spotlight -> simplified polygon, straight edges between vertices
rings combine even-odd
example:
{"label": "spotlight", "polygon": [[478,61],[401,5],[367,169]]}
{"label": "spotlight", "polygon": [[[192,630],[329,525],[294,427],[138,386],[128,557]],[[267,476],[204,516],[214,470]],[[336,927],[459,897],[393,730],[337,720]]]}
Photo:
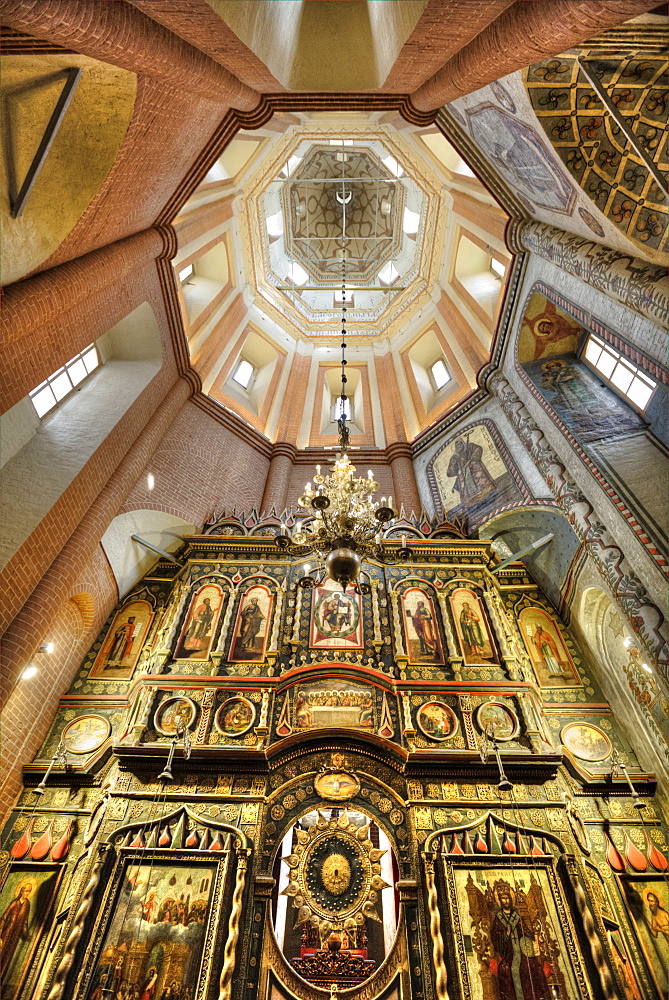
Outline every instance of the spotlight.
{"label": "spotlight", "polygon": [[52,654],[55,648],[55,644],[50,641],[46,641],[41,643],[38,650],[42,653]]}
{"label": "spotlight", "polygon": [[23,671],[21,675],[21,679],[27,680],[31,678],[37,674],[38,668],[33,664],[29,664]]}

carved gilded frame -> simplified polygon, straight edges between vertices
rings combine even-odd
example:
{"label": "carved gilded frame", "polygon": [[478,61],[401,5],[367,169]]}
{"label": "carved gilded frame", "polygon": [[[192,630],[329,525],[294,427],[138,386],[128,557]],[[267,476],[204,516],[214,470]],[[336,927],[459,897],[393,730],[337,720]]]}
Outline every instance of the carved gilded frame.
{"label": "carved gilded frame", "polygon": [[125,873],[132,864],[152,865],[155,871],[162,866],[190,863],[194,871],[200,868],[216,869],[213,877],[205,928],[197,989],[192,1000],[204,1000],[209,996],[214,962],[214,945],[218,938],[229,859],[229,852],[224,851],[219,854],[191,850],[147,849],[121,848],[115,855],[114,862],[89,937],[90,944],[81,966],[81,971],[74,990],[74,1000],[85,1000],[89,993],[107,932],[110,926],[121,890]]}
{"label": "carved gilded frame", "polygon": [[462,909],[458,895],[458,874],[462,872],[471,874],[503,871],[506,879],[515,881],[518,876],[523,875],[528,883],[531,876],[550,892],[548,903],[551,910],[551,926],[558,943],[563,961],[563,969],[572,980],[569,996],[574,995],[582,1000],[592,997],[592,987],[586,976],[584,961],[577,943],[577,936],[556,870],[554,858],[527,859],[519,857],[493,855],[483,858],[467,856],[455,858],[445,856],[441,857],[444,883],[444,897],[449,911],[452,930],[452,941],[447,949],[454,957],[462,1000],[481,1000],[484,996],[483,988],[474,984],[470,969],[476,957],[466,945]]}

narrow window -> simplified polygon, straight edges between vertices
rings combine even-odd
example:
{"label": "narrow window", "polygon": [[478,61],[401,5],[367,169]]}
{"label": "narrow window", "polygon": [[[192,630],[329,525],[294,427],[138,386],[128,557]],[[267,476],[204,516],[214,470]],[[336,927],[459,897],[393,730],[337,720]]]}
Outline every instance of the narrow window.
{"label": "narrow window", "polygon": [[38,417],[42,418],[64,399],[91,374],[94,370],[100,366],[100,359],[95,345],[91,344],[60,368],[34,389],[29,394]]}
{"label": "narrow window", "polygon": [[194,273],[194,265],[191,263],[186,266],[186,267],[179,271],[179,280],[181,284],[185,283]]}
{"label": "narrow window", "polygon": [[450,380],[450,375],[443,360],[439,359],[430,368],[431,373],[436,389],[439,390],[445,386]]}
{"label": "narrow window", "polygon": [[350,399],[346,397],[343,399],[339,396],[335,399],[333,412],[335,421],[339,420],[343,412],[348,420],[352,420],[352,411]]}
{"label": "narrow window", "polygon": [[506,266],[500,261],[494,257],[492,257],[490,267],[494,274],[499,277],[503,278],[506,272]]}
{"label": "narrow window", "polygon": [[246,360],[242,359],[238,364],[233,375],[233,380],[245,389],[248,389],[250,381],[255,370],[254,366]]}
{"label": "narrow window", "polygon": [[586,343],[582,357],[607,383],[613,387],[639,410],[644,411],[648,405],[656,387],[657,383],[631,362],[610,346],[591,334]]}

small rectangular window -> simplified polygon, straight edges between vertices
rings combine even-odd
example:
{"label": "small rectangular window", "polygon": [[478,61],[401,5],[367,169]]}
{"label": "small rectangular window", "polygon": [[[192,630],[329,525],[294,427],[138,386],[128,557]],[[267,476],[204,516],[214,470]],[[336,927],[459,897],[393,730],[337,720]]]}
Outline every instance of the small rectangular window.
{"label": "small rectangular window", "polygon": [[439,390],[445,386],[450,380],[450,375],[443,360],[439,359],[432,365],[430,370],[433,378],[436,389]]}
{"label": "small rectangular window", "polygon": [[94,371],[100,364],[97,348],[91,344],[55,372],[28,394],[36,410],[38,417],[42,418],[60,402],[64,399]]}
{"label": "small rectangular window", "polygon": [[498,277],[503,278],[506,272],[506,265],[497,259],[492,256],[490,265],[491,269]]}
{"label": "small rectangular window", "polygon": [[194,266],[192,263],[187,265],[183,269],[179,271],[179,281],[183,284],[194,272]]}
{"label": "small rectangular window", "polygon": [[582,353],[583,358],[607,383],[613,387],[639,410],[645,410],[655,390],[657,383],[626,358],[593,335],[590,335]]}
{"label": "small rectangular window", "polygon": [[233,375],[233,380],[237,382],[243,388],[247,389],[250,381],[255,369],[247,360],[241,360],[238,365]]}

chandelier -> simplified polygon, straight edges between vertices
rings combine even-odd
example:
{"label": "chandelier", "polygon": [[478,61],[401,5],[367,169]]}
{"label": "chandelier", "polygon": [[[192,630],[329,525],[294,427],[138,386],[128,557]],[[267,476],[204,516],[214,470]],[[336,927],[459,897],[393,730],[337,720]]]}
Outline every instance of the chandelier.
{"label": "chandelier", "polygon": [[345,589],[352,584],[358,592],[368,592],[370,583],[358,582],[363,560],[371,558],[383,562],[407,561],[411,554],[403,534],[400,549],[391,556],[383,550],[383,529],[399,516],[392,505],[392,496],[373,499],[379,488],[370,469],[366,478],[355,476],[356,470],[348,455],[350,431],[347,425],[348,399],[347,395],[346,356],[346,185],[342,179],[342,246],[341,393],[338,399],[339,413],[337,420],[339,435],[339,453],[331,471],[322,476],[319,464],[312,482],[308,482],[298,502],[300,506],[312,510],[314,516],[305,529],[299,528],[290,536],[284,524],[276,541],[280,549],[296,555],[317,554],[324,564],[322,568],[308,573],[298,583],[303,587],[316,587],[327,576]]}

